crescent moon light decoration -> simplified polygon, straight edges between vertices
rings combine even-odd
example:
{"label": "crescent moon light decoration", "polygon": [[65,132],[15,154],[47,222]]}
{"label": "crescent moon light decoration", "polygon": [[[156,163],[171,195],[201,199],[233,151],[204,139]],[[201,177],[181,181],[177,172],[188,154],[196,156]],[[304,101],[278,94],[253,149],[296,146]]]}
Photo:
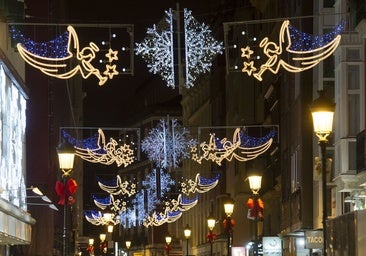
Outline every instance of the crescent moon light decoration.
{"label": "crescent moon light decoration", "polygon": [[[281,67],[290,72],[300,72],[312,68],[335,52],[340,42],[341,38],[340,34],[343,30],[344,23],[337,26],[332,32],[318,36],[312,36],[297,30],[291,25],[289,20],[284,20],[280,29],[278,37],[278,44],[272,41],[270,41],[268,37],[263,38],[259,44],[259,45],[267,59],[259,68],[255,66],[254,61],[251,61],[251,55],[255,52],[248,46],[241,48],[241,57],[249,60],[243,62],[242,72],[254,77],[259,81],[263,80],[262,76],[264,72],[268,70],[276,75]],[[286,53],[286,56],[281,56]]]}

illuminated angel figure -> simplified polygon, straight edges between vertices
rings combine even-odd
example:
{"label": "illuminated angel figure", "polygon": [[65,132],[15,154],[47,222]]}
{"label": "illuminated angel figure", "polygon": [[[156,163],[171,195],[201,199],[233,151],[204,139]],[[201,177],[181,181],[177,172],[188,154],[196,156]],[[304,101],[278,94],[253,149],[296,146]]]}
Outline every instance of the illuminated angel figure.
{"label": "illuminated angel figure", "polygon": [[75,155],[76,155],[87,161],[95,163],[99,163],[107,165],[110,165],[115,162],[119,166],[123,165],[125,167],[132,163],[134,160],[133,150],[131,149],[129,145],[125,144],[118,147],[118,142],[112,138],[110,138],[110,142],[106,143],[105,136],[102,130],[98,128],[98,138],[97,147],[93,149],[85,148],[81,148],[75,145]]}
{"label": "illuminated angel figure", "polygon": [[213,188],[218,184],[219,180],[220,174],[217,174],[214,178],[210,179],[208,179],[203,177],[198,173],[197,172],[195,179],[195,180],[190,179],[184,182],[181,182],[181,190],[183,194],[188,195],[196,193],[204,193],[212,189]]}
{"label": "illuminated angel figure", "polygon": [[[244,62],[244,67],[242,72],[247,72],[250,77],[251,73],[257,80],[262,81],[262,76],[264,72],[268,70],[276,75],[281,67],[290,72],[300,72],[314,67],[320,62],[331,55],[339,45],[341,38],[340,32],[342,31],[343,27],[342,25],[336,27],[335,31],[316,37],[316,42],[322,42],[316,45],[315,46],[313,41],[307,43],[313,46],[313,48],[299,49],[296,45],[300,43],[294,40],[303,41],[307,39],[301,38],[297,38],[295,34],[299,34],[303,35],[306,34],[296,30],[291,26],[289,21],[285,20],[282,24],[279,34],[278,43],[270,41],[268,37],[263,38],[259,45],[263,52],[268,58],[266,62],[262,64],[258,70],[254,67],[249,68],[249,62]],[[283,57],[281,56],[284,52],[288,54]],[[242,48],[242,53],[245,49],[247,48]],[[242,57],[247,57],[246,55],[242,55]]]}
{"label": "illuminated angel figure", "polygon": [[89,46],[79,49],[79,40],[76,32],[72,26],[68,26],[67,29],[69,33],[67,49],[68,55],[64,57],[56,58],[45,57],[37,55],[28,50],[20,43],[17,44],[17,48],[22,58],[30,65],[38,69],[45,74],[54,77],[62,79],[68,79],[78,73],[85,79],[94,74],[99,80],[99,85],[101,86],[105,84],[108,78],[112,78],[115,73],[114,69],[112,73],[109,71],[115,67],[108,64],[106,67],[108,71],[104,72],[107,76],[103,76],[98,69],[93,66],[92,62],[96,56],[96,52],[99,52],[99,47],[94,43],[90,41]]}
{"label": "illuminated angel figure", "polygon": [[199,145],[203,153],[202,155],[198,155],[197,148],[192,146],[191,150],[192,156],[192,160],[193,160],[201,164],[203,159],[212,161],[221,166],[221,162],[225,159],[230,161],[234,158],[239,161],[246,161],[251,160],[264,153],[272,144],[274,135],[274,131],[272,131],[267,135],[261,138],[257,138],[250,137],[244,134],[240,129],[241,128],[236,128],[233,135],[233,140],[231,141],[226,138],[224,138],[221,140],[215,137],[215,134],[211,134],[210,137],[209,143],[204,142]]}
{"label": "illuminated angel figure", "polygon": [[118,174],[116,179],[117,180],[112,183],[114,184],[109,184],[109,185],[104,182],[98,181],[98,184],[101,189],[107,192],[112,195],[121,195],[134,196],[132,195],[136,194],[136,184],[128,181],[122,181],[121,177]]}

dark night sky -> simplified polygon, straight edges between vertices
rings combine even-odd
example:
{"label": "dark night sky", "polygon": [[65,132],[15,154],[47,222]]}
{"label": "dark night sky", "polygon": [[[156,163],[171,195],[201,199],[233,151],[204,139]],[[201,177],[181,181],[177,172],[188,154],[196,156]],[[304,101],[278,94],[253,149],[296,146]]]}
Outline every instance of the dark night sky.
{"label": "dark night sky", "polygon": [[[114,78],[101,87],[97,85],[95,79],[90,79],[84,82],[84,87],[88,93],[84,100],[85,116],[85,126],[118,126],[123,125],[124,120],[135,114],[136,106],[143,105],[147,97],[154,92],[159,91],[160,101],[168,101],[177,95],[177,89],[168,88],[163,80],[157,75],[152,75],[148,70],[145,63],[140,56],[134,55],[134,76],[128,75],[120,75]],[[164,0],[152,1],[103,1],[97,3],[104,3],[92,8],[90,6],[90,1],[79,0],[77,1],[67,1],[65,13],[67,21],[71,23],[90,23],[130,24],[134,24],[134,42],[141,42],[145,36],[146,30],[156,24],[163,18],[165,10],[171,9],[177,10],[177,2]],[[200,22],[204,22],[209,24],[210,18],[218,12],[216,1],[208,0],[204,1],[190,0],[186,0],[179,3],[179,10],[183,12],[183,8],[187,8],[191,10],[194,17]]]}

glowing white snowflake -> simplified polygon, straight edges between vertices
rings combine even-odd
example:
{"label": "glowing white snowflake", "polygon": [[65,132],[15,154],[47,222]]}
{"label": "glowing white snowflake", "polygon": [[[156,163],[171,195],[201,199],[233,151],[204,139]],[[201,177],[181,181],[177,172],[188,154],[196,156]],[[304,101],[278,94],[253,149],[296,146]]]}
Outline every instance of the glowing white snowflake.
{"label": "glowing white snowflake", "polygon": [[192,16],[190,10],[184,9],[184,20],[185,42],[185,57],[186,79],[186,87],[189,88],[194,86],[193,82],[196,80],[199,74],[208,72],[212,65],[212,60],[217,54],[222,53],[223,47],[222,43],[215,40],[211,35],[211,31],[207,25],[198,23],[196,19]]}
{"label": "glowing white snowflake", "polygon": [[141,146],[142,150],[148,157],[150,161],[155,162],[158,167],[165,168],[177,168],[182,160],[189,157],[189,149],[197,144],[197,141],[191,138],[189,131],[184,127],[179,124],[175,118],[170,121],[166,120],[160,120],[159,126],[150,130],[148,136],[142,141]]}
{"label": "glowing white snowflake", "polygon": [[[173,14],[171,8],[166,12],[166,17],[164,17],[157,27],[154,24],[152,28],[148,28],[146,36],[142,43],[136,43],[136,47],[135,51],[136,55],[141,55],[146,62],[150,72],[158,74],[167,82],[167,86],[175,89],[175,82],[179,79],[175,77],[174,66],[182,63],[175,63],[174,57],[177,51],[183,51],[173,43],[180,39],[175,40],[173,28]],[[185,87],[189,88],[194,86],[194,82],[197,78],[199,74],[209,71],[212,65],[212,60],[217,54],[222,53],[223,47],[223,43],[215,40],[211,35],[211,31],[207,25],[198,23],[191,15],[191,11],[184,9],[184,34],[185,42],[184,51],[181,56],[185,56]]]}
{"label": "glowing white snowflake", "polygon": [[154,74],[158,74],[167,82],[167,86],[174,88],[175,86],[174,64],[173,39],[173,19],[172,10],[170,9],[164,13],[166,13],[165,17],[159,24],[147,29],[147,35],[144,40],[140,43],[136,43],[135,51],[136,55],[141,55],[146,62],[150,72]]}

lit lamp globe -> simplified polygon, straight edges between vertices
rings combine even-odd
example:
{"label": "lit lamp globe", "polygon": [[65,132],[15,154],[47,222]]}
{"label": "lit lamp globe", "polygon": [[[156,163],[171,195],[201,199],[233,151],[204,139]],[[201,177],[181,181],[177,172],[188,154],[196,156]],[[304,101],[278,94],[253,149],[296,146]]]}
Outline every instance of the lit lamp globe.
{"label": "lit lamp globe", "polygon": [[104,242],[106,238],[106,234],[100,234],[99,237],[102,243],[103,242]]}
{"label": "lit lamp globe", "polygon": [[168,234],[165,238],[166,244],[169,245],[170,245],[172,241],[172,237],[169,235]]}
{"label": "lit lamp globe", "polygon": [[184,230],[184,235],[186,239],[189,239],[191,235],[191,229],[188,224],[187,224]]}
{"label": "lit lamp globe", "polygon": [[258,175],[253,175],[248,177],[249,183],[250,188],[253,193],[254,194],[258,194],[258,193],[261,188],[261,186],[262,176]]}
{"label": "lit lamp globe", "polygon": [[210,231],[212,231],[214,228],[216,223],[216,219],[211,215],[207,218],[207,224]]}
{"label": "lit lamp globe", "polygon": [[126,248],[129,249],[130,249],[131,245],[131,241],[127,240],[128,241],[125,241]]}
{"label": "lit lamp globe", "polygon": [[319,91],[319,95],[320,95],[317,99],[313,101],[312,105],[310,106],[310,110],[312,114],[313,122],[314,132],[319,139],[319,142],[327,142],[327,138],[332,130],[333,124],[333,120],[335,108],[335,103],[330,99],[326,97],[324,91]]}
{"label": "lit lamp globe", "polygon": [[224,204],[224,210],[227,217],[231,217],[232,213],[233,215],[234,207],[234,202],[230,197]]}
{"label": "lit lamp globe", "polygon": [[57,150],[58,157],[59,161],[59,166],[62,171],[64,175],[69,175],[70,170],[72,170],[74,165],[74,155],[75,157],[74,147],[69,143],[64,141],[58,145]]}

